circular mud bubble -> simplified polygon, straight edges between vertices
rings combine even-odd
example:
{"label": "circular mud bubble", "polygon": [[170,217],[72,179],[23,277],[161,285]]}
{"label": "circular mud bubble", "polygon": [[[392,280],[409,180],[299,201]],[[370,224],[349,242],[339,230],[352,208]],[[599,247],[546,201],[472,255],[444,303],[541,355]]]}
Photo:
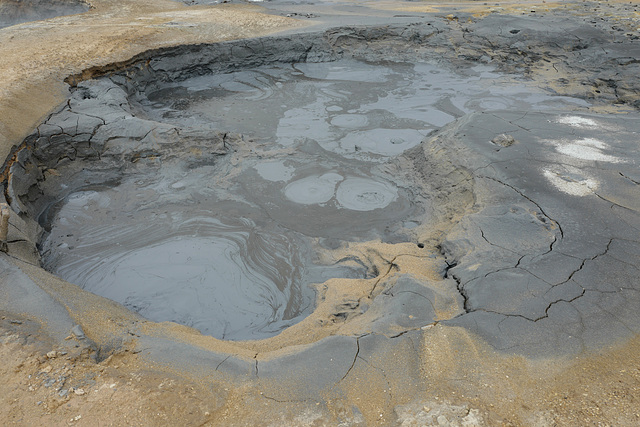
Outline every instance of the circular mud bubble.
{"label": "circular mud bubble", "polygon": [[363,152],[387,156],[395,156],[421,143],[425,136],[424,134],[417,130],[409,129],[378,129],[367,131],[359,131],[351,133],[346,136],[339,142],[342,149],[348,152]]}
{"label": "circular mud bubble", "polygon": [[358,211],[371,211],[377,209],[383,209],[398,198],[397,189],[389,184],[362,178],[348,178],[339,185],[336,194],[336,199],[341,206],[347,209]]}
{"label": "circular mud bubble", "polygon": [[322,175],[309,176],[293,182],[285,187],[284,192],[287,198],[293,202],[306,205],[326,203],[334,197],[335,193],[336,184],[344,179],[341,175],[334,173],[327,173]]}
{"label": "circular mud bubble", "polygon": [[331,125],[338,127],[350,129],[355,129],[364,127],[368,125],[369,121],[365,115],[357,114],[343,114],[335,116],[331,119]]}

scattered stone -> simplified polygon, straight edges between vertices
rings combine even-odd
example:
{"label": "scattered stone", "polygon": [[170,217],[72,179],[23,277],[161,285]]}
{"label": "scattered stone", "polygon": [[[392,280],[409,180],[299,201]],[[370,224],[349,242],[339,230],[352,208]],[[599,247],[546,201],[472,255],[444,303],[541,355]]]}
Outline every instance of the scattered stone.
{"label": "scattered stone", "polygon": [[500,134],[491,140],[492,143],[503,147],[508,147],[512,145],[517,142],[513,136],[506,134]]}
{"label": "scattered stone", "polygon": [[56,358],[58,356],[58,352],[54,350],[52,350],[46,354],[47,358],[52,359]]}
{"label": "scattered stone", "polygon": [[311,13],[297,13],[293,12],[295,13],[288,13],[285,15],[283,16],[290,17],[305,17],[309,19],[318,17],[318,15]]}
{"label": "scattered stone", "polygon": [[401,426],[411,426],[415,425],[428,426],[444,426],[475,427],[487,425],[478,409],[471,409],[466,406],[451,405],[446,403],[428,402],[428,404],[415,403],[396,407],[394,410],[397,416],[397,424]]}
{"label": "scattered stone", "polygon": [[43,373],[48,373],[52,371],[52,367],[49,365],[48,365],[40,371]]}
{"label": "scattered stone", "polygon": [[71,330],[72,334],[79,340],[82,340],[86,338],[86,336],[81,326],[79,325],[75,325]]}
{"label": "scattered stone", "polygon": [[84,395],[85,393],[85,391],[81,388],[77,388],[79,389],[74,389],[74,393],[77,395]]}

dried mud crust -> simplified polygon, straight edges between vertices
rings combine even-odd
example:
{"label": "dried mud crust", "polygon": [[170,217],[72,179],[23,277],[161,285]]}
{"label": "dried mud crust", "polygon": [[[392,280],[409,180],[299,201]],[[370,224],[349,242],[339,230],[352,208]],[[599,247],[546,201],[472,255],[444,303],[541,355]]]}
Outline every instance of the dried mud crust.
{"label": "dried mud crust", "polygon": [[[559,117],[539,115],[532,130],[515,111],[466,117],[397,161],[398,172],[421,175],[426,189],[436,195],[439,221],[424,235],[423,245],[436,250],[430,259],[417,251],[363,244],[349,249],[378,269],[380,279],[325,288],[326,305],[319,307],[313,328],[291,328],[274,340],[235,344],[215,342],[177,325],[149,323],[95,296],[86,295],[28,263],[38,261],[33,252],[34,226],[13,220],[12,254],[20,272],[3,259],[3,281],[12,280],[6,301],[21,301],[12,311],[30,310],[16,295],[29,295],[46,304],[54,294],[56,320],[40,317],[40,329],[22,328],[27,323],[8,314],[1,351],[13,365],[6,373],[13,401],[7,401],[7,423],[57,422],[91,423],[93,414],[101,414],[114,425],[129,424],[124,415],[140,423],[160,423],[179,419],[215,425],[271,424],[326,425],[390,424],[455,425],[545,425],[599,422],[627,425],[637,424],[638,372],[628,365],[637,358],[637,338],[632,338],[623,346],[611,347],[611,338],[632,336],[637,326],[636,318],[615,319],[621,330],[594,337],[601,355],[583,355],[577,360],[553,356],[529,359],[510,352],[537,356],[545,337],[522,341],[528,322],[539,323],[549,315],[549,304],[540,306],[541,313],[519,313],[518,298],[489,298],[483,289],[472,295],[478,280],[511,269],[529,270],[535,259],[560,249],[567,260],[559,271],[567,270],[566,278],[545,278],[551,288],[561,289],[575,278],[579,286],[567,289],[571,296],[556,295],[555,308],[583,301],[580,289],[586,282],[597,285],[594,293],[616,293],[597,286],[611,283],[610,278],[585,274],[606,257],[618,264],[616,281],[632,282],[627,291],[635,296],[637,270],[618,258],[636,254],[637,206],[631,205],[638,178],[615,162],[587,164],[601,184],[614,175],[626,186],[594,187],[588,177],[575,175],[570,169],[539,170],[531,165],[544,161],[558,168],[577,168],[594,159],[564,158],[558,140],[580,132],[549,135],[536,133]],[[493,52],[507,70],[523,71],[543,85],[596,101],[595,111],[604,111],[611,102],[633,106],[637,92],[625,56],[635,57],[631,36],[614,31],[587,30],[577,17],[572,31],[588,47],[573,48],[574,38],[559,38],[552,25],[540,26],[536,19],[495,16],[485,21],[468,16],[454,15],[434,21],[428,31],[415,27],[407,33],[424,47],[466,65],[468,60],[488,61]],[[368,304],[394,296],[406,272],[419,276],[423,283],[448,283],[456,294],[456,321],[415,324],[391,331],[385,318],[381,328],[359,311],[362,300],[345,301],[345,291],[363,295]],[[333,31],[333,46],[356,57],[363,54],[398,55],[382,29],[342,29]],[[556,215],[557,208],[570,199],[565,182],[582,190],[577,211],[587,212],[593,205],[595,218],[612,211],[624,222],[612,234],[592,247],[581,215]],[[533,225],[535,239],[514,250],[513,240],[499,241],[505,217],[512,227]],[[566,341],[559,333],[557,345],[542,352],[576,354],[594,349],[582,338]],[[157,375],[176,381],[181,392],[151,394],[148,406],[128,403],[134,395],[166,387]],[[77,321],[87,330],[86,352],[74,358],[75,338],[64,340]],[[128,385],[108,397],[122,403],[116,407],[93,404],[91,393],[98,396],[118,380]],[[588,145],[603,159],[619,156],[630,140],[618,132],[623,141],[612,152],[607,142]],[[53,336],[44,350],[56,350],[55,357],[42,359],[42,350],[23,346],[25,336],[38,341]],[[514,318],[520,323],[504,332],[507,322],[473,318],[486,315]],[[495,147],[490,140],[501,134],[515,135],[513,145]],[[77,394],[73,381],[84,375],[86,368],[94,378]],[[536,182],[527,185],[503,166],[526,171]],[[579,115],[574,122],[601,121],[611,127],[609,117]],[[586,330],[584,321],[573,319],[570,339]],[[69,374],[61,390],[54,390],[44,384]],[[32,136],[31,142],[68,134],[64,131]],[[29,162],[17,155],[10,165],[17,170]],[[84,78],[115,69],[101,67],[87,71]],[[608,66],[613,64],[621,71],[611,79]],[[126,65],[146,64],[145,55]],[[536,297],[538,292],[525,281],[524,288]],[[528,147],[541,147],[539,152],[521,154]],[[29,410],[30,392],[39,398]],[[568,73],[553,74],[560,64]],[[103,367],[115,368],[100,378]],[[558,177],[562,185],[549,192]],[[549,20],[567,18],[550,14]],[[540,198],[541,191],[554,197]]]}

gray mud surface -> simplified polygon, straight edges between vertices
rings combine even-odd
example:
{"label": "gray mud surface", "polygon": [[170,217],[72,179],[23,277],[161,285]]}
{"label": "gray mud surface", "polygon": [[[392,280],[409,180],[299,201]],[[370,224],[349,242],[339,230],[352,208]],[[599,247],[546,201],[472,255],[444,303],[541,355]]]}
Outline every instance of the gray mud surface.
{"label": "gray mud surface", "polygon": [[[313,240],[334,249],[353,241],[380,239],[386,242],[413,241],[411,229],[428,220],[430,195],[414,191],[418,185],[383,172],[380,168],[394,157],[420,144],[424,137],[470,112],[509,108],[533,110],[587,108],[584,100],[555,96],[492,71],[490,66],[473,66],[462,74],[431,64],[379,64],[344,60],[322,63],[277,64],[239,72],[191,77],[164,85],[155,82],[144,92],[128,99],[131,113],[110,124],[109,106],[125,94],[110,80],[82,83],[75,91],[69,106],[46,122],[55,129],[71,118],[95,114],[98,101],[104,126],[91,130],[90,147],[102,147],[100,159],[130,154],[130,148],[101,129],[117,129],[131,138],[136,132],[146,132],[141,140],[149,149],[125,179],[102,170],[104,182],[85,172],[77,173],[77,188],[67,180],[76,170],[95,169],[96,159],[83,163],[77,157],[72,165],[55,168],[64,179],[57,187],[50,181],[43,199],[64,198],[34,215],[49,232],[41,245],[44,268],[89,291],[119,302],[153,321],[176,321],[222,339],[252,339],[274,335],[312,311],[315,293],[308,285],[322,283],[331,277],[366,278],[371,266],[361,259],[357,269],[337,265],[321,267],[313,264]],[[178,159],[165,162],[157,148],[163,141],[161,132],[196,132],[202,135],[222,129],[240,132],[243,140],[234,141],[228,135],[215,159],[175,153]],[[185,136],[181,146],[184,154],[199,149]],[[83,179],[93,180],[88,188]]]}
{"label": "gray mud surface", "polygon": [[[605,170],[629,188],[608,184],[605,191],[634,191],[638,177],[624,165],[633,165],[634,120],[584,114],[590,107],[589,96],[569,97],[536,87],[517,75],[500,74],[495,67],[466,60],[456,68],[433,55],[421,41],[435,37],[443,30],[428,24],[401,29],[341,29],[300,37],[294,42],[280,38],[171,49],[151,57],[149,65],[76,86],[68,104],[39,127],[17,159],[9,192],[15,207],[35,218],[50,232],[42,244],[44,267],[85,288],[116,300],[151,319],[177,321],[219,337],[244,338],[273,335],[312,311],[314,291],[308,286],[333,277],[366,278],[378,268],[365,258],[346,257],[356,267],[315,264],[321,252],[348,246],[349,241],[413,242],[430,239],[413,226],[446,222],[451,210],[468,213],[437,246],[448,266],[442,278],[455,279],[465,310],[449,321],[471,328],[499,347],[526,352],[560,353],[584,350],[585,340],[598,342],[636,329],[635,311],[620,309],[618,300],[632,307],[636,277],[631,271],[613,299],[595,286],[577,282],[587,268],[599,264],[615,241],[614,227],[621,227],[620,237],[636,226],[634,214],[611,222],[611,197],[597,192]],[[473,207],[451,195],[445,203],[439,193],[450,177],[430,171],[435,147],[441,147],[452,155],[450,169],[466,170],[476,199]],[[563,223],[553,204],[580,204],[596,196],[588,208],[568,209],[573,229]],[[598,224],[608,238],[595,242],[595,234],[583,228]],[[585,309],[595,326],[581,333]],[[491,173],[517,170],[508,180]],[[577,323],[578,330],[569,333],[567,316]],[[518,38],[527,30],[509,31],[509,37]],[[597,30],[581,27],[574,32],[590,34]],[[574,239],[589,234],[587,246]],[[537,193],[549,198],[548,205],[538,201]],[[189,272],[183,280],[176,262]],[[412,164],[413,172],[396,173]],[[246,318],[236,326],[228,320]],[[206,236],[219,236],[210,245]],[[526,17],[517,26],[527,28]],[[623,250],[634,251],[632,241]]]}

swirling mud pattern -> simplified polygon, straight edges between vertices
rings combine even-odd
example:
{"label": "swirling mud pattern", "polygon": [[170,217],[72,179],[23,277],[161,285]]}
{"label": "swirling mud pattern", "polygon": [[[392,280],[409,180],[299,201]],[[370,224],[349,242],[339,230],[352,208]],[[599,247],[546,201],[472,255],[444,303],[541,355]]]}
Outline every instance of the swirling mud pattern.
{"label": "swirling mud pattern", "polygon": [[171,204],[124,211],[112,210],[123,202],[118,198],[130,191],[134,197],[141,194],[125,184],[112,189],[90,190],[74,193],[65,200],[55,217],[53,231],[44,243],[45,267],[88,290],[121,302],[151,320],[172,320],[199,329],[204,333],[223,338],[245,339],[272,335],[307,313],[312,303],[310,290],[302,285],[305,275],[299,241],[289,233],[260,229],[249,219],[226,218],[222,220],[212,217],[207,209]]}

